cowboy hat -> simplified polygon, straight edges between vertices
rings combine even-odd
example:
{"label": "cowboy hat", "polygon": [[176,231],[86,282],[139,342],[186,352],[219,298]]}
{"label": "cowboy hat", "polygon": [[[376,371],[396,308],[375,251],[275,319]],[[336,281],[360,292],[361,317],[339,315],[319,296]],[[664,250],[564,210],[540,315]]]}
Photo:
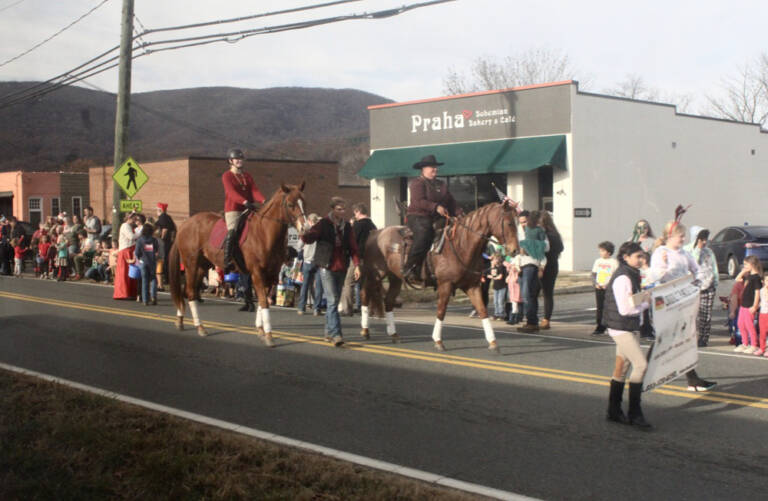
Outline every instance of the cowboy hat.
{"label": "cowboy hat", "polygon": [[420,169],[424,167],[433,166],[440,166],[445,164],[437,161],[434,155],[427,155],[418,162],[413,165],[413,169]]}

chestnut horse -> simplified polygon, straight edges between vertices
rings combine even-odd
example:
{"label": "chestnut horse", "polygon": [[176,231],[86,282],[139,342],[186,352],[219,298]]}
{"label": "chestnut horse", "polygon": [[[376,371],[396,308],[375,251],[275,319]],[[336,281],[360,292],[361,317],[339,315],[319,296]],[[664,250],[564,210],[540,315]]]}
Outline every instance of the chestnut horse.
{"label": "chestnut horse", "polygon": [[[440,253],[430,252],[427,258],[437,282],[437,314],[432,337],[436,351],[445,351],[442,339],[442,326],[448,302],[457,288],[467,293],[481,321],[489,349],[497,354],[499,350],[487,310],[482,300],[481,281],[483,270],[482,254],[490,238],[495,237],[498,242],[504,246],[507,253],[512,254],[518,249],[516,218],[517,212],[513,201],[489,204],[458,218],[454,218],[445,230],[446,236]],[[405,226],[393,226],[372,232],[366,242],[362,271],[363,287],[361,294],[361,334],[365,340],[369,338],[369,313],[381,316],[382,302],[385,310],[387,331],[393,342],[398,342],[399,338],[396,332],[393,308],[403,282],[402,269],[404,253],[404,236],[408,231]],[[388,279],[389,287],[384,298],[383,278]]]}
{"label": "chestnut horse", "polygon": [[[268,299],[269,290],[278,280],[279,272],[287,256],[287,229],[293,224],[301,233],[306,225],[303,194],[304,182],[300,186],[283,184],[258,212],[250,214],[247,237],[240,247],[244,263],[251,277],[258,299],[258,305],[255,323],[259,333],[267,346],[273,346]],[[200,320],[198,310],[199,291],[204,274],[213,265],[224,268],[224,249],[212,247],[209,241],[210,234],[215,224],[221,219],[221,215],[213,212],[205,212],[196,214],[181,224],[169,254],[169,284],[173,301],[177,308],[176,325],[180,331],[184,328],[185,296],[188,303],[198,334],[204,337],[207,333]],[[185,290],[182,292],[181,265],[185,268]]]}

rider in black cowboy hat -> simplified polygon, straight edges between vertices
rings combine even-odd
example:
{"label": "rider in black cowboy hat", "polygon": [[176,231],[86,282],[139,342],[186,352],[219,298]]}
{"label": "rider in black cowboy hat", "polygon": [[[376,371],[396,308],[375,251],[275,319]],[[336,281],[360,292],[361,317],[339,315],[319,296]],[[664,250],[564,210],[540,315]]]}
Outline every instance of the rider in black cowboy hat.
{"label": "rider in black cowboy hat", "polygon": [[434,230],[433,223],[440,218],[444,218],[457,215],[457,204],[448,190],[446,183],[436,178],[438,167],[444,164],[437,161],[434,155],[428,155],[413,165],[413,169],[420,169],[422,174],[409,183],[410,203],[407,212],[407,224],[413,233],[413,243],[409,250],[403,274],[406,279],[412,283],[421,281],[421,270],[424,259],[434,239]]}

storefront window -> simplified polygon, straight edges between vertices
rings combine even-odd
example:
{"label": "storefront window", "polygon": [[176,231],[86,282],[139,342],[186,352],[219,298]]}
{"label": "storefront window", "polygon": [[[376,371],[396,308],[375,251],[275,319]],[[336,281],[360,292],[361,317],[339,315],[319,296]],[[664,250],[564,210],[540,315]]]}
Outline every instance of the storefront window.
{"label": "storefront window", "polygon": [[457,202],[458,206],[462,208],[465,213],[472,211],[482,206],[499,200],[495,190],[492,184],[493,182],[501,191],[506,192],[506,175],[502,174],[482,174],[484,175],[460,176],[440,178],[447,182],[451,193]]}

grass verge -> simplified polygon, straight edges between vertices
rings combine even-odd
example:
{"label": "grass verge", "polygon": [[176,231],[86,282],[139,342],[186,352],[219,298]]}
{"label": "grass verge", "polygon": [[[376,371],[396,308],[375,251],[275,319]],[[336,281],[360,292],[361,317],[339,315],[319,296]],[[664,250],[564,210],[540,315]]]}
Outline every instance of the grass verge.
{"label": "grass verge", "polygon": [[291,499],[295,500],[354,499],[378,500],[413,499],[470,500],[478,497],[332,459],[221,430],[24,375],[0,370],[0,484],[0,499]]}

